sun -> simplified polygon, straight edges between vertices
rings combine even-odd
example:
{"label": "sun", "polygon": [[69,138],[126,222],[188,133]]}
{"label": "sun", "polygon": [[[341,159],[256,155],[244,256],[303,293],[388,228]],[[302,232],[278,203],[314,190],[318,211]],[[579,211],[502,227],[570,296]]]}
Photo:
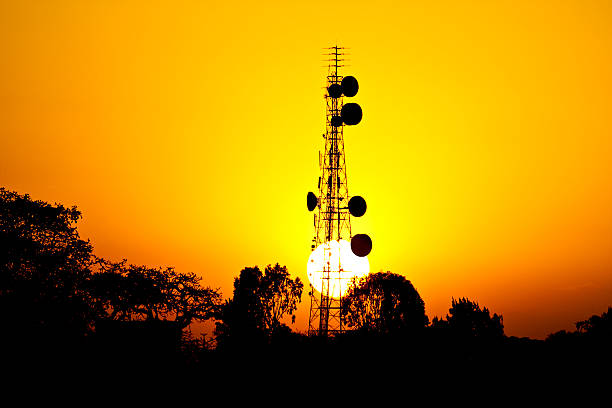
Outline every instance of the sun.
{"label": "sun", "polygon": [[345,294],[353,279],[361,278],[369,273],[370,267],[367,257],[358,257],[352,252],[350,243],[345,240],[327,242],[318,246],[309,256],[307,267],[307,275],[312,286],[320,293],[327,289],[325,266],[329,263],[329,295],[333,298],[339,298]]}

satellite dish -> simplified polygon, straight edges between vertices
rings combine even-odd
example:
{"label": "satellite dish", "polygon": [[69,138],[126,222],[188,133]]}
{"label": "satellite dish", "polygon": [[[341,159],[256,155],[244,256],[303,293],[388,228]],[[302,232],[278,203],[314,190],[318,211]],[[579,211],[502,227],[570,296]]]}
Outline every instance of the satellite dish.
{"label": "satellite dish", "polygon": [[313,192],[308,192],[307,197],[307,206],[309,211],[313,211],[317,206],[318,202],[318,200],[316,196]]}
{"label": "satellite dish", "polygon": [[343,105],[341,111],[341,115],[343,122],[347,125],[356,125],[361,121],[362,117],[362,112],[361,108],[358,104],[354,103],[348,103]]}
{"label": "satellite dish", "polygon": [[342,94],[342,88],[340,84],[336,83],[332,84],[328,87],[328,95],[333,98],[338,98],[343,95]]}
{"label": "satellite dish", "polygon": [[355,77],[351,76],[348,76],[344,77],[341,83],[341,87],[342,91],[343,94],[348,97],[352,97],[356,95],[358,91],[359,87],[358,82]]}
{"label": "satellite dish", "polygon": [[333,116],[330,121],[332,126],[337,127],[342,126],[343,122],[343,120],[341,116]]}
{"label": "satellite dish", "polygon": [[360,196],[354,196],[348,201],[348,206],[350,214],[356,217],[360,217],[364,215],[366,211],[367,207],[365,199]]}
{"label": "satellite dish", "polygon": [[367,256],[371,252],[372,248],[372,241],[370,237],[366,234],[356,234],[351,240],[351,250],[356,256],[363,257]]}

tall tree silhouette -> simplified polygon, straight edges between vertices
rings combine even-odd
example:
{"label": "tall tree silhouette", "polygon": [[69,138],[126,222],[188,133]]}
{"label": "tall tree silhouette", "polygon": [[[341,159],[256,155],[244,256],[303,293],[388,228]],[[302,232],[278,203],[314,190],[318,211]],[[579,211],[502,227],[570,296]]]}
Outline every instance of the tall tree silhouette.
{"label": "tall tree silhouette", "polygon": [[504,337],[503,316],[495,314],[491,315],[489,310],[485,307],[481,308],[477,302],[473,302],[466,298],[461,298],[457,300],[453,298],[450,306],[449,313],[446,317],[446,324],[442,322],[437,324],[446,326],[458,335],[465,337],[473,337],[491,339]]}
{"label": "tall tree silhouette", "polygon": [[343,300],[342,310],[344,322],[350,327],[367,332],[383,334],[392,334],[415,331],[423,328],[430,323],[425,313],[424,303],[417,291],[409,280],[400,275],[389,272],[379,272],[367,275],[350,288]]}
{"label": "tall tree silhouette", "polygon": [[59,204],[53,205],[40,201],[34,201],[27,194],[23,196],[0,187],[0,319],[6,331],[25,336],[58,335],[80,335],[89,330],[97,312],[91,305],[84,284],[91,274],[92,248],[90,242],[80,239],[75,225],[82,215],[75,207],[67,208]]}
{"label": "tall tree silhouette", "polygon": [[217,323],[216,333],[219,344],[223,346],[236,342],[242,343],[249,342],[257,343],[264,342],[272,335],[283,327],[282,320],[286,315],[290,315],[293,322],[295,318],[293,314],[302,298],[303,284],[299,278],[291,279],[286,266],[280,266],[277,262],[274,266],[268,265],[263,273],[257,266],[244,268],[234,282],[233,298],[226,302],[219,317],[221,321]]}

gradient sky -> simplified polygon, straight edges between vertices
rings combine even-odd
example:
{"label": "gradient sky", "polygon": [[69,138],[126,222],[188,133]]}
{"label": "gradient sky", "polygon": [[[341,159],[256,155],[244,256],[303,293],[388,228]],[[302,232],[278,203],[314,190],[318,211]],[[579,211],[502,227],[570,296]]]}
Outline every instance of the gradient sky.
{"label": "gradient sky", "polygon": [[[605,311],[612,299],[612,1],[340,1],[276,2],[150,1],[0,1],[0,185],[38,199],[78,206],[84,215],[79,228],[83,237],[91,239],[99,256],[153,266],[171,266],[203,275],[204,284],[219,288],[230,297],[234,278],[243,267],[279,262],[304,281],[313,230],[311,213],[306,212],[305,193],[316,188],[319,150],[323,149],[325,64],[322,49],[336,43],[350,48],[350,65],[342,73],[358,77],[361,92],[354,99],[365,110],[362,124],[345,130],[349,192],[366,197],[369,212],[353,222],[353,231],[369,233],[375,244],[369,259],[373,270],[387,270],[407,276],[423,296],[429,318],[446,314],[452,297],[468,297],[503,315],[507,334],[542,338],[554,331],[573,328],[574,322]],[[310,300],[305,292],[294,329],[306,331]]]}

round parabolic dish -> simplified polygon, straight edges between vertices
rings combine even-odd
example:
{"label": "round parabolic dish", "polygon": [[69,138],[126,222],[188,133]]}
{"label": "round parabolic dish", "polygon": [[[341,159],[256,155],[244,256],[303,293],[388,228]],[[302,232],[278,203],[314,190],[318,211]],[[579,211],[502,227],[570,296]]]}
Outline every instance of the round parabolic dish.
{"label": "round parabolic dish", "polygon": [[342,88],[340,84],[336,83],[332,84],[328,87],[328,95],[333,98],[338,98],[343,95],[342,94]]}
{"label": "round parabolic dish", "polygon": [[330,121],[332,126],[337,127],[338,127],[342,126],[343,122],[343,120],[341,116],[333,116]]}
{"label": "round parabolic dish", "polygon": [[341,111],[341,115],[343,122],[347,125],[356,125],[361,121],[362,117],[362,109],[358,104],[354,103],[348,103],[343,105]]}
{"label": "round parabolic dish", "polygon": [[356,95],[358,91],[359,87],[358,82],[355,77],[351,76],[347,76],[345,77],[344,77],[341,83],[342,92],[345,96],[350,97],[352,97]]}
{"label": "round parabolic dish", "polygon": [[348,206],[350,214],[356,217],[360,217],[364,215],[366,211],[367,207],[366,201],[363,197],[359,196],[354,196],[348,201]]}
{"label": "round parabolic dish", "polygon": [[370,237],[366,234],[356,234],[351,240],[351,250],[356,256],[363,257],[367,256],[371,252],[372,248],[372,241]]}

